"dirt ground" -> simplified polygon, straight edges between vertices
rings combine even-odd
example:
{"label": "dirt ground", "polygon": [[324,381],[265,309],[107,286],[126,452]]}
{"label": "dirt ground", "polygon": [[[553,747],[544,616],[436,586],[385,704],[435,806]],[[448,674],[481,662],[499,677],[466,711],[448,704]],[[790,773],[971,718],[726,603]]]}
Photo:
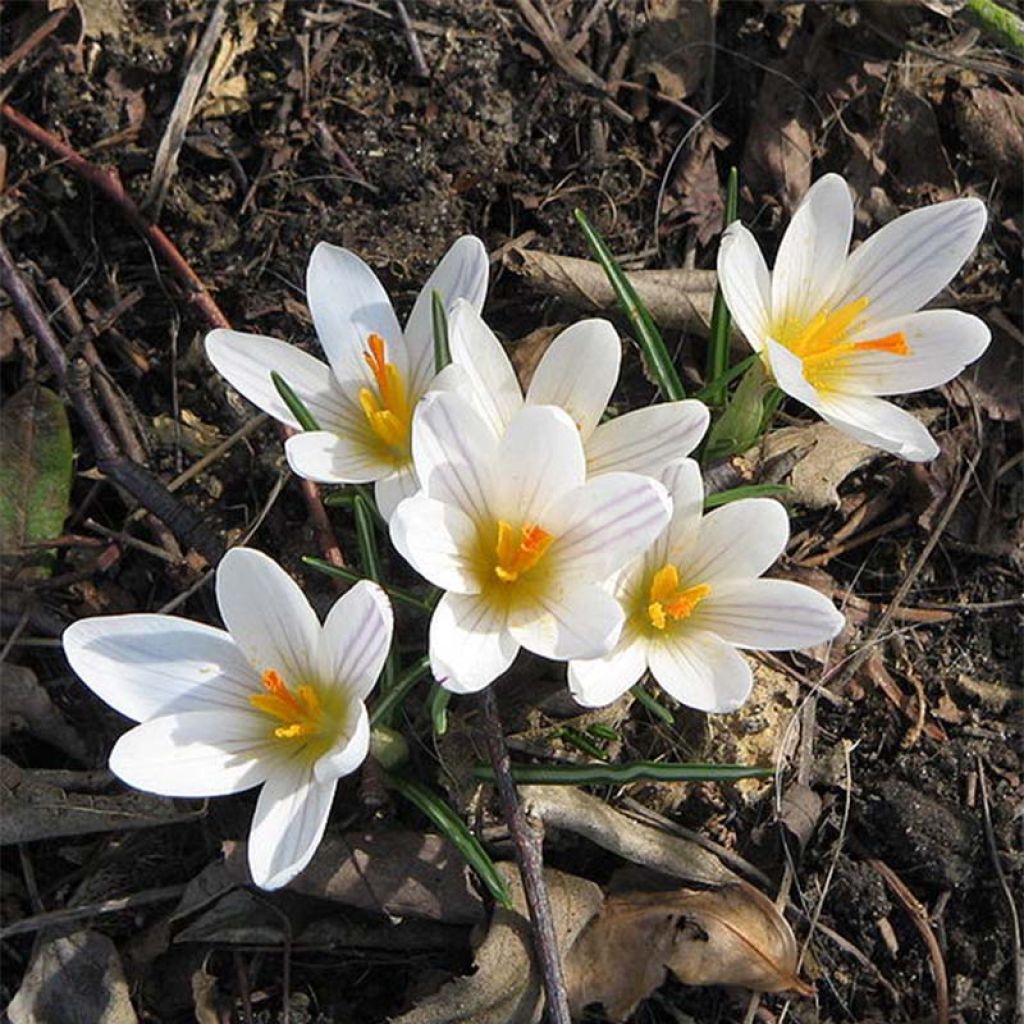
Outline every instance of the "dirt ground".
{"label": "dirt ground", "polygon": [[[479,234],[494,259],[486,316],[521,364],[583,305],[525,280],[509,255],[526,250],[587,257],[572,210],[584,208],[628,269],[713,268],[728,167],[740,168],[740,215],[771,251],[809,181],[830,170],[845,174],[855,194],[860,239],[904,210],[965,194],[985,200],[991,222],[977,253],[940,301],[982,316],[994,333],[990,352],[959,382],[909,401],[930,411],[943,454],[923,467],[884,457],[825,457],[825,490],[792,494],[793,540],[782,571],[835,597],[850,621],[835,651],[772,659],[750,706],[728,723],[677,708],[670,727],[636,704],[617,717],[618,759],[749,761],[780,766],[778,785],[636,783],[597,791],[614,804],[631,799],[738,854],[789,910],[816,996],[798,999],[668,981],[633,1014],[637,1023],[1019,1021],[1020,900],[1024,875],[1021,683],[1021,458],[1023,53],[950,2],[840,4],[664,0],[408,0],[408,32],[392,3],[228,2],[175,166],[161,164],[157,153],[216,5],[198,0],[80,0],[61,15],[61,4],[6,2],[1,26],[3,102],[108,171],[176,246],[233,327],[316,347],[303,289],[306,260],[318,239],[352,248],[371,264],[404,312],[442,252],[463,232]],[[393,921],[307,891],[231,902],[230,887],[210,874],[225,841],[245,838],[251,794],[198,804],[133,798],[102,769],[124,722],[73,679],[55,638],[81,615],[166,610],[215,623],[209,549],[246,539],[290,568],[322,609],[338,590],[299,560],[324,549],[272,424],[261,424],[217,450],[256,414],[215,375],[201,351],[210,312],[104,190],[6,118],[0,155],[0,233],[66,347],[86,356],[119,450],[165,485],[216,452],[173,491],[175,505],[198,515],[210,544],[135,512],[139,502],[99,471],[95,435],[71,415],[76,474],[54,554],[7,552],[3,598],[4,790],[2,997],[51,988],[50,1012],[17,1021],[379,1021],[399,1012],[471,962],[468,920]],[[531,712],[522,689],[556,673],[526,662],[500,692],[517,759],[572,756],[554,734],[574,713],[555,697]],[[369,771],[341,786],[329,833],[428,828],[415,811],[381,793]],[[54,386],[43,345],[3,301],[0,382],[5,403],[33,383]],[[457,794],[454,748],[432,738],[425,683],[409,696],[403,718],[419,777]],[[570,835],[551,834],[545,853],[555,867],[606,883],[618,861]],[[664,330],[688,380],[700,375],[707,332],[689,325]],[[631,344],[616,406],[622,410],[656,398]],[[342,551],[356,552],[350,510],[328,508]],[[422,617],[399,622],[406,659],[422,654]],[[470,819],[499,856],[509,851],[491,816]],[[474,704],[452,701],[452,733],[474,729]],[[813,420],[791,402],[779,426],[808,431]],[[753,452],[744,465],[757,480],[769,462]],[[47,807],[72,803],[75,826]],[[75,934],[73,956],[54,941]]]}

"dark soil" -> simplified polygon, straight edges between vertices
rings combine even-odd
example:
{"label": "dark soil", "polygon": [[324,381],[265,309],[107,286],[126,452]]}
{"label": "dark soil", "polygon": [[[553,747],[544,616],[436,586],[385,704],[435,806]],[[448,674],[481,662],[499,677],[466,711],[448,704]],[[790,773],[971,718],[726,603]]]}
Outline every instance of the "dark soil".
{"label": "dark soil", "polygon": [[[780,884],[789,852],[798,936],[816,916],[845,946],[817,930],[805,966],[818,998],[790,1003],[787,1018],[806,1023],[935,1021],[936,967],[912,914],[932,927],[948,979],[952,1020],[980,1024],[1015,1020],[1012,899],[1021,905],[1022,844],[1020,455],[1022,62],[1002,41],[930,9],[958,4],[600,3],[547,0],[555,30],[606,83],[615,111],[558,66],[510,1],[408,0],[430,77],[419,78],[391,4],[229,4],[227,26],[240,51],[193,118],[159,220],[236,328],[316,347],[302,292],[306,260],[321,238],[359,252],[406,311],[425,276],[455,237],[472,231],[496,254],[510,241],[555,253],[587,255],[571,211],[584,207],[628,267],[712,266],[722,217],[720,184],[734,163],[743,183],[740,214],[770,246],[810,180],[829,170],[844,173],[857,193],[859,238],[906,209],[963,194],[987,201],[992,225],[950,299],[991,323],[994,345],[965,388],[955,384],[920,400],[938,409],[943,455],[929,468],[879,459],[842,482],[837,510],[793,509],[793,570],[849,604],[848,653],[866,638],[929,540],[963,473],[973,479],[902,604],[922,614],[895,619],[877,645],[902,710],[865,667],[808,715],[806,687],[797,694],[805,731],[783,783],[800,773],[824,802],[803,851],[778,821],[770,788],[746,796],[733,786],[633,787],[630,795],[734,848]],[[4,123],[0,233],[67,344],[76,333],[46,283],[56,278],[90,322],[138,288],[142,296],[95,340],[153,474],[167,483],[254,416],[206,364],[201,343],[209,325],[150,248],[103,195]],[[171,899],[79,921],[113,939],[141,1021],[281,1021],[287,985],[291,1022],[380,1021],[470,962],[467,928],[362,948],[324,942],[281,948],[249,908],[237,923],[242,938],[176,942]],[[129,517],[135,505],[97,477],[90,439],[72,418],[77,468],[66,535],[127,532],[157,549],[62,546],[48,579],[11,574],[3,596],[4,658],[31,668],[90,753],[84,766],[45,738],[4,719],[5,755],[24,770],[101,768],[124,723],[71,678],[55,637],[79,616],[162,609],[215,623],[218,618],[202,557],[167,553],[165,533]],[[211,8],[197,0],[83,0],[52,34],[4,72],[5,101],[119,177],[137,202],[145,196],[157,149]],[[222,840],[244,838],[253,802],[250,795],[215,801],[182,824],[43,839],[2,850],[4,927],[39,914],[187,883],[218,858]],[[318,545],[296,482],[286,478],[280,437],[268,424],[241,441],[176,493],[229,544],[263,519],[251,541],[294,571],[323,610],[337,595],[332,582],[300,564]],[[671,730],[634,707],[620,758],[727,759],[701,717],[681,710]],[[510,342],[581,312],[528,288],[496,259],[487,319]],[[636,1012],[635,1021],[749,1022],[748,993],[668,984]],[[424,824],[410,809],[379,803],[366,775],[341,786],[331,831]],[[30,381],[53,382],[41,350],[5,307],[0,372],[5,400]],[[806,568],[867,498],[892,497],[857,533],[904,518],[868,542]],[[0,947],[4,1004],[18,991],[37,941],[53,931],[10,935]],[[406,723],[424,780],[438,777],[423,688],[408,701]],[[0,34],[7,55],[46,20],[48,5],[8,2]],[[614,865],[567,839],[549,850],[554,864],[602,879]],[[631,346],[619,403],[643,404],[656,397]],[[668,342],[690,368],[702,367],[704,339],[670,332]],[[349,510],[330,510],[343,550],[356,551]],[[331,911],[299,897],[286,913],[307,925]],[[422,619],[399,622],[407,658],[418,656]],[[763,996],[756,1020],[781,1020],[784,996]],[[908,906],[882,878],[879,861],[920,901]],[[827,666],[798,656],[786,664],[815,681]],[[679,7],[677,19],[650,30],[648,13]],[[473,707],[453,701],[452,718],[473,722]],[[525,730],[526,716],[508,700],[508,721]]]}

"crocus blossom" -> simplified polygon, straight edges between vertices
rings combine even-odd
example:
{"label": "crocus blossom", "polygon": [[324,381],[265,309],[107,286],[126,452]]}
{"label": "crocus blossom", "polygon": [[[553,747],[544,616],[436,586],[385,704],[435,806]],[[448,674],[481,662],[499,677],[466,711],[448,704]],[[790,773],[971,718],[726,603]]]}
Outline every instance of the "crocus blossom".
{"label": "crocus blossom", "polygon": [[298,434],[286,441],[287,462],[298,475],[322,483],[375,483],[375,497],[382,516],[388,517],[401,499],[417,490],[410,452],[411,418],[418,399],[432,387],[445,385],[435,378],[432,320],[432,291],[438,290],[447,309],[457,297],[480,309],[487,288],[488,260],[481,241],[466,235],[455,242],[428,279],[415,302],[403,333],[386,291],[370,267],[351,251],[321,242],[315,247],[307,271],[307,301],[329,366],[292,345],[267,337],[220,329],[207,334],[206,351],[213,365],[240,393],[276,419],[296,429],[299,425],[270,378],[275,370],[305,404],[322,429]]}
{"label": "crocus blossom", "polygon": [[624,620],[621,607],[600,583],[650,544],[669,520],[671,506],[664,486],[653,478],[631,473],[609,473],[587,481],[585,457],[577,426],[562,409],[546,406],[529,407],[514,415],[499,441],[464,397],[454,392],[435,392],[422,399],[414,420],[412,451],[423,491],[399,504],[390,524],[394,546],[424,577],[445,590],[430,623],[429,650],[433,673],[447,690],[467,693],[485,688],[508,668],[521,647],[555,660],[598,656],[613,648]]}
{"label": "crocus blossom", "polygon": [[297,584],[270,557],[251,549],[234,549],[224,556],[217,569],[216,595],[227,631],[169,615],[133,614],[83,619],[71,625],[63,635],[64,650],[74,671],[103,701],[139,724],[119,738],[110,756],[110,768],[121,780],[141,790],[174,797],[202,797],[230,794],[261,786],[248,845],[249,866],[255,884],[270,890],[284,885],[307,865],[322,838],[338,779],[354,771],[369,753],[370,727],[364,700],[380,674],[392,637],[392,610],[386,595],[376,584],[361,581],[336,602],[322,626]]}
{"label": "crocus blossom", "polygon": [[615,649],[599,659],[570,661],[569,685],[575,700],[588,707],[604,706],[616,700],[649,670],[662,689],[684,705],[708,712],[731,712],[743,704],[752,688],[751,668],[735,648],[782,650],[804,648],[826,641],[838,633],[845,621],[829,600],[807,586],[788,581],[759,578],[783,552],[789,536],[788,518],[782,505],[771,499],[737,500],[703,516],[703,487],[699,467],[691,460],[683,460],[667,468],[662,477],[674,502],[671,523],[646,551],[612,580],[612,592],[624,611],[625,624]]}
{"label": "crocus blossom", "polygon": [[752,234],[737,222],[726,230],[718,256],[718,274],[726,302],[740,330],[769,367],[780,388],[859,441],[918,462],[934,458],[939,449],[925,427],[909,413],[878,397],[928,389],[949,381],[985,350],[991,334],[981,319],[954,309],[919,310],[951,281],[974,250],[987,222],[984,204],[976,198],[959,199],[912,211],[890,222],[848,255],[853,223],[853,209],[849,189],[841,177],[831,173],[817,181],[804,198],[783,238],[771,273]]}
{"label": "crocus blossom", "polygon": [[455,302],[449,326],[449,343],[453,363],[465,373],[475,407],[499,438],[514,417],[524,406],[551,405],[564,409],[577,425],[584,444],[589,477],[612,471],[632,471],[657,476],[668,463],[688,455],[704,436],[710,415],[704,403],[694,400],[666,402],[639,409],[600,423],[620,375],[621,349],[618,334],[608,320],[588,319],[570,326],[555,338],[538,363],[524,398],[514,369],[500,342],[473,306],[463,300]]}

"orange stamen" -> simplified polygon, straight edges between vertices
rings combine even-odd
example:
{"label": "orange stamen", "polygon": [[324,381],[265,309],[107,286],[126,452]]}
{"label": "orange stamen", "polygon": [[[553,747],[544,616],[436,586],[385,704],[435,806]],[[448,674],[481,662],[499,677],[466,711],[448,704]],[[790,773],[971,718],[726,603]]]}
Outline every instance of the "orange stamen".
{"label": "orange stamen", "polygon": [[386,343],[380,335],[371,332],[367,341],[367,349],[363,354],[364,359],[370,369],[376,383],[376,394],[369,388],[362,388],[359,393],[359,402],[375,435],[389,447],[400,448],[407,446],[409,433],[410,415],[405,385],[399,370],[386,359]]}
{"label": "orange stamen", "polygon": [[275,670],[267,669],[260,678],[267,693],[249,695],[250,703],[259,710],[284,723],[274,729],[274,736],[283,739],[302,737],[317,733],[320,727],[321,703],[316,688],[307,684],[300,685],[294,693]]}
{"label": "orange stamen", "polygon": [[494,567],[494,574],[503,582],[509,583],[517,580],[519,576],[536,566],[550,546],[554,538],[541,527],[535,524],[525,524],[517,531],[506,521],[498,520],[498,536],[495,549],[498,563]]}
{"label": "orange stamen", "polygon": [[665,630],[668,620],[681,621],[689,617],[700,603],[711,594],[711,587],[707,584],[698,584],[680,591],[678,569],[673,565],[667,564],[655,573],[650,586],[647,613],[650,622],[657,630]]}

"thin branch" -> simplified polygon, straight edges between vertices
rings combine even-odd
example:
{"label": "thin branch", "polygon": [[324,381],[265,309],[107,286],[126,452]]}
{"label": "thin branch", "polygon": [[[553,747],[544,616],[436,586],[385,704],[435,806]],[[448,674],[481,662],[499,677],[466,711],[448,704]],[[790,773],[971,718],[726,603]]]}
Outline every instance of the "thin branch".
{"label": "thin branch", "polygon": [[485,734],[502,812],[513,840],[531,921],[534,946],[543,981],[549,1018],[552,1024],[571,1024],[570,1012],[549,899],[543,876],[543,856],[538,836],[527,820],[520,805],[510,769],[510,759],[492,686],[481,694]]}
{"label": "thin branch", "polygon": [[[76,173],[95,187],[115,205],[125,218],[149,243],[186,287],[189,300],[212,328],[230,328],[231,324],[199,277],[168,236],[157,225],[150,223],[124,188],[116,172],[106,171],[88,161],[72,147],[18,111],[7,102],[0,105],[0,115],[27,138],[61,159]],[[334,565],[345,565],[343,555],[320,497],[317,485],[310,480],[301,480],[300,487],[321,552]],[[279,431],[285,439],[290,435],[289,429],[279,424]]]}

